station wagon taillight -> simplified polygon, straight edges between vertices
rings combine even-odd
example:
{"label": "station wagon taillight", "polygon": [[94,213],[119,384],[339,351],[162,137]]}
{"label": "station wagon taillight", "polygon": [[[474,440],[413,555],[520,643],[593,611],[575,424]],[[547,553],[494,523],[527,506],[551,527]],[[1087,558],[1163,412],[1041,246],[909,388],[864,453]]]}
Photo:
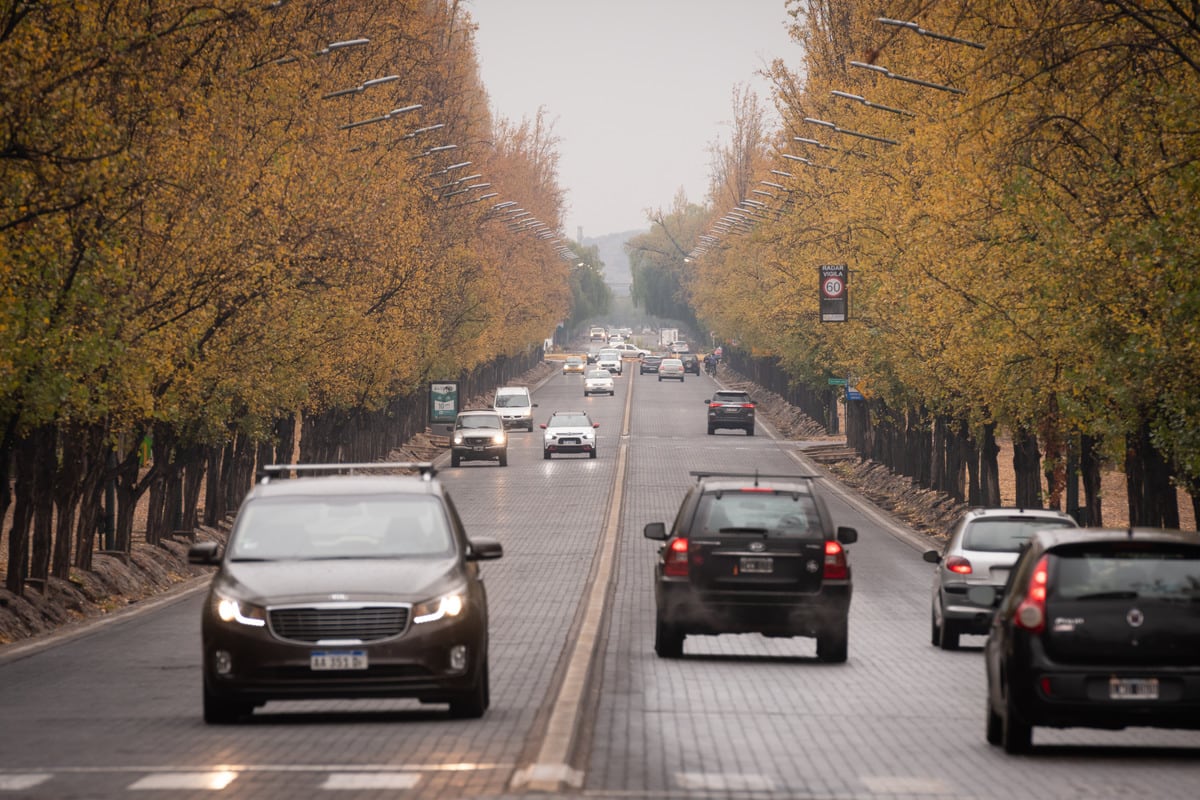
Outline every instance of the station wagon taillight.
{"label": "station wagon taillight", "polygon": [[688,577],[688,552],[689,544],[687,538],[676,538],[668,545],[664,563],[664,574],[668,576]]}
{"label": "station wagon taillight", "polygon": [[844,549],[840,543],[834,540],[826,540],[825,545],[825,552],[823,574],[823,579],[846,579],[849,575],[848,566]]}
{"label": "station wagon taillight", "polygon": [[1034,567],[1025,596],[1016,611],[1015,621],[1016,625],[1033,633],[1040,633],[1045,629],[1046,611],[1045,605],[1046,601],[1048,576],[1048,556],[1043,555]]}
{"label": "station wagon taillight", "polygon": [[972,573],[972,567],[968,559],[962,556],[950,556],[945,561],[945,567],[950,571],[962,575],[968,575]]}

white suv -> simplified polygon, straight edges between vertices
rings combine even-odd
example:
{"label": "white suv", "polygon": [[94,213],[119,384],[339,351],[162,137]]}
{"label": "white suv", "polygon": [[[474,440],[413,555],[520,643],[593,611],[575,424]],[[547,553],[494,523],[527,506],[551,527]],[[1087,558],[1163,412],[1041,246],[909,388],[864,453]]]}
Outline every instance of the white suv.
{"label": "white suv", "polygon": [[621,351],[613,348],[606,348],[599,351],[596,360],[596,366],[602,369],[606,369],[611,373],[617,375],[621,375],[623,371],[623,364]]}

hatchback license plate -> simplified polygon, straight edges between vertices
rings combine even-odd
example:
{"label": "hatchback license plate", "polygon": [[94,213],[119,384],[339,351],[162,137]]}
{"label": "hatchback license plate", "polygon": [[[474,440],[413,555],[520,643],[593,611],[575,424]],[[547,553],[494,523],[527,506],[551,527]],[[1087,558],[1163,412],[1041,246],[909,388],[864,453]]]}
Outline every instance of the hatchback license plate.
{"label": "hatchback license plate", "polygon": [[310,668],[315,671],[342,670],[364,670],[368,668],[368,659],[366,651],[357,650],[353,651],[315,651],[310,654]]}
{"label": "hatchback license plate", "polygon": [[1109,682],[1110,700],[1157,700],[1159,696],[1159,682],[1157,678],[1123,678],[1112,677]]}
{"label": "hatchback license plate", "polygon": [[773,572],[773,559],[769,557],[741,557],[739,567],[741,573],[764,574],[769,574]]}

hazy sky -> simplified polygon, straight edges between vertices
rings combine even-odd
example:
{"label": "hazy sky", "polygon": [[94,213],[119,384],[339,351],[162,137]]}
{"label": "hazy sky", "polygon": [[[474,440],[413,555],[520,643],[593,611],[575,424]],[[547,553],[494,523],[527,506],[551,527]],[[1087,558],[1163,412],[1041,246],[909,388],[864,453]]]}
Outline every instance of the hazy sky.
{"label": "hazy sky", "polygon": [[559,184],[568,192],[564,234],[574,240],[581,225],[585,238],[648,228],[646,208],[669,208],[678,189],[683,188],[689,201],[704,203],[708,188],[711,143],[728,141],[734,85],[749,84],[757,92],[764,107],[773,108],[767,83],[756,75],[775,57],[796,69],[802,52],[788,36],[785,0],[466,0],[466,7],[478,26],[476,37],[482,76],[496,114],[514,121],[533,116],[543,106],[559,140]]}

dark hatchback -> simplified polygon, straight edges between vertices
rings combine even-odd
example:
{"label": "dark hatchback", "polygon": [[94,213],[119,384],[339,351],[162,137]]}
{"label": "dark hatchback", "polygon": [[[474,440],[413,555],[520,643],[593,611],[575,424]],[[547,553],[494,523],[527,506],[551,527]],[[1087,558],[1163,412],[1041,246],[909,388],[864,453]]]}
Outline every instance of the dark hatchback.
{"label": "dark hatchback", "polygon": [[662,354],[651,354],[641,357],[639,368],[639,374],[657,374],[659,365],[665,356]]}
{"label": "dark hatchback", "polygon": [[836,526],[812,476],[692,472],[697,481],[688,489],[670,530],[662,521],[646,524],[644,537],[665,543],[659,550],[655,573],[656,616],[655,649],[659,657],[674,658],[682,655],[685,636],[756,632],[775,637],[815,636],[820,661],[845,662],[848,648],[848,615],[852,591],[851,573],[844,546],[857,541],[856,529]]}
{"label": "dark hatchback", "polygon": [[[1200,729],[1200,533],[1143,529],[1113,530],[1059,528],[1035,532],[1015,565],[984,647],[988,686],[986,738],[1011,754],[1030,750],[1033,726],[1121,729],[1128,726]],[[982,601],[994,589],[983,587],[971,590]]]}
{"label": "dark hatchback", "polygon": [[[207,723],[232,723],[270,700],[396,697],[448,703],[452,717],[481,717],[489,705],[487,596],[477,562],[502,556],[501,544],[491,539],[469,539],[448,495],[434,478],[431,464],[269,466],[241,506],[224,552],[212,541],[191,546],[190,563],[218,565],[202,612],[203,708]],[[420,475],[329,475],[282,480],[278,477],[295,472],[302,475],[339,469],[361,471],[419,469]]]}
{"label": "dark hatchback", "polygon": [[689,353],[683,353],[678,356],[683,363],[685,372],[694,374],[699,376],[701,372],[701,362],[697,355]]}

